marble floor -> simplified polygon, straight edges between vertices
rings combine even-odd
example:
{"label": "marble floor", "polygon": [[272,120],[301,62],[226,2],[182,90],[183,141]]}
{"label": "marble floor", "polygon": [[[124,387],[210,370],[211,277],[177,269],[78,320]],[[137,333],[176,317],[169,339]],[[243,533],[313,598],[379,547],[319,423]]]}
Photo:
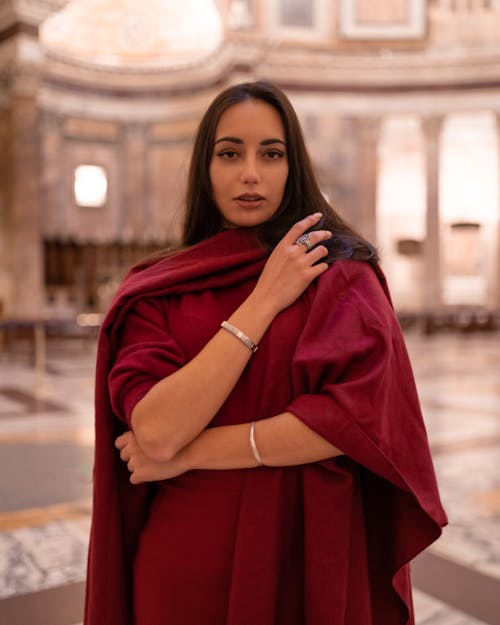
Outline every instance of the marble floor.
{"label": "marble floor", "polygon": [[[17,343],[9,353],[0,352],[0,623],[7,625],[75,625],[81,622],[82,604],[91,499],[91,477],[93,450],[93,375],[95,344],[91,340],[49,341],[46,371],[35,371],[30,344]],[[415,560],[413,567],[417,625],[500,625],[500,333],[462,335],[444,334],[426,337],[414,331],[406,336],[413,363],[443,499],[450,521],[441,539]]]}

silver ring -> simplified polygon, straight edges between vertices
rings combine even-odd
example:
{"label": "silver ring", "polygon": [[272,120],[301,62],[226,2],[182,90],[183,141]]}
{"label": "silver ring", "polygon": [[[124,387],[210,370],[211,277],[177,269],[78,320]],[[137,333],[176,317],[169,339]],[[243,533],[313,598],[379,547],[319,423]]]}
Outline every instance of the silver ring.
{"label": "silver ring", "polygon": [[306,233],[302,235],[295,241],[296,246],[297,245],[303,245],[306,247],[308,252],[313,248],[313,245],[311,241],[310,234]]}

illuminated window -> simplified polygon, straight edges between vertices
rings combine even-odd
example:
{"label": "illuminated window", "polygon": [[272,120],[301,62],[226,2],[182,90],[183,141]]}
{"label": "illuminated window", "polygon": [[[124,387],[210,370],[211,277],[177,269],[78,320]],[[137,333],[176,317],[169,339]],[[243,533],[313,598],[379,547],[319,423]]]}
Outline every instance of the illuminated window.
{"label": "illuminated window", "polygon": [[107,191],[108,185],[106,172],[103,167],[95,165],[80,165],[75,169],[74,176],[74,193],[76,204],[81,207],[102,207],[106,204],[107,198]]}

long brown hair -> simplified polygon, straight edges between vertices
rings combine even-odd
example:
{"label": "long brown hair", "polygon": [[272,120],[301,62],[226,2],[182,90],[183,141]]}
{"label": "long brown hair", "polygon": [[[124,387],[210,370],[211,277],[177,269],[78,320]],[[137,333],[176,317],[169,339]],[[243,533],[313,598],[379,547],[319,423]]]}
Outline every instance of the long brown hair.
{"label": "long brown hair", "polygon": [[281,204],[273,216],[257,228],[259,240],[266,249],[271,251],[293,224],[311,213],[321,212],[323,217],[315,229],[330,229],[334,235],[328,243],[329,251],[328,262],[343,258],[364,260],[376,265],[378,261],[376,249],[358,234],[335,212],[321,192],[314,173],[306,148],[298,118],[288,98],[276,85],[262,81],[237,84],[221,92],[212,102],[201,120],[194,144],[189,173],[186,196],[186,209],[182,241],[185,246],[193,245],[221,231],[223,227],[222,217],[213,199],[209,174],[217,125],[222,114],[231,106],[250,99],[262,100],[277,110],[284,126],[289,172]]}

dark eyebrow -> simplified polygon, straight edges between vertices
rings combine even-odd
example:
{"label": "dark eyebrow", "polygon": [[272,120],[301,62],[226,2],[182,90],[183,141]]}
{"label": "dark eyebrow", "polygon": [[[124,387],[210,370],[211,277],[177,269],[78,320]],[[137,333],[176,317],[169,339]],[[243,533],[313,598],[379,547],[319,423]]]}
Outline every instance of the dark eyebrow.
{"label": "dark eyebrow", "polygon": [[243,143],[242,139],[235,137],[227,136],[217,139],[214,143],[214,145],[220,142],[226,141],[227,142],[239,144],[243,144]]}
{"label": "dark eyebrow", "polygon": [[286,146],[285,142],[282,140],[278,138],[271,138],[264,140],[259,144],[262,145],[270,145],[276,143],[280,143],[284,146]]}
{"label": "dark eyebrow", "polygon": [[[243,140],[236,137],[226,136],[218,139],[214,142],[214,145],[220,142],[228,142],[238,144],[243,144]],[[286,145],[284,141],[278,138],[271,138],[260,141],[260,145],[267,146],[276,143],[280,143],[284,146]]]}

